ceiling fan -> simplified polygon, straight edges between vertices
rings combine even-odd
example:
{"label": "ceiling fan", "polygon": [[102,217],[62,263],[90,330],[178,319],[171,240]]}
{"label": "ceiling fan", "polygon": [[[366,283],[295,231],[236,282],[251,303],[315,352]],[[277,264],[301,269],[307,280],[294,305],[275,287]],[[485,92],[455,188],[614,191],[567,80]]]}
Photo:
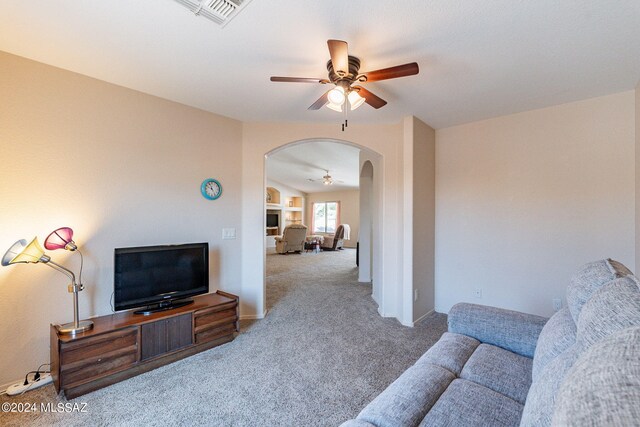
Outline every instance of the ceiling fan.
{"label": "ceiling fan", "polygon": [[312,179],[310,178],[307,180],[313,182],[322,181],[323,185],[331,185],[334,183],[343,183],[343,181],[339,180],[334,180],[330,175],[328,170],[324,170],[326,171],[326,176],[325,174],[322,178],[316,179]]}
{"label": "ceiling fan", "polygon": [[339,40],[327,40],[331,60],[327,61],[328,79],[292,77],[281,77],[273,76],[269,79],[274,82],[293,82],[331,84],[336,86],[326,92],[307,109],[312,110],[318,110],[324,105],[338,112],[347,111],[347,103],[351,110],[355,110],[365,102],[376,109],[383,107],[387,102],[361,86],[353,84],[379,81],[419,74],[418,64],[414,62],[378,70],[360,73],[360,58],[348,55],[348,47],[347,42]]}

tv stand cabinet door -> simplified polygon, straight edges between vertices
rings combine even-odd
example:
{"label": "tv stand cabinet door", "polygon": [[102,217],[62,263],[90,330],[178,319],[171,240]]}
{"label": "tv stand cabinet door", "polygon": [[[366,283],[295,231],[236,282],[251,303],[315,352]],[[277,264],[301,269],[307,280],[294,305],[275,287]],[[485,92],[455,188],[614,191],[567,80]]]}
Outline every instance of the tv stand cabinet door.
{"label": "tv stand cabinet door", "polygon": [[193,335],[192,328],[192,314],[185,314],[183,315],[174,317],[167,319],[168,339],[168,346],[167,351],[173,351],[192,345],[193,341],[192,339]]}
{"label": "tv stand cabinet door", "polygon": [[192,344],[192,315],[189,313],[141,325],[141,361],[146,360],[188,346]]}

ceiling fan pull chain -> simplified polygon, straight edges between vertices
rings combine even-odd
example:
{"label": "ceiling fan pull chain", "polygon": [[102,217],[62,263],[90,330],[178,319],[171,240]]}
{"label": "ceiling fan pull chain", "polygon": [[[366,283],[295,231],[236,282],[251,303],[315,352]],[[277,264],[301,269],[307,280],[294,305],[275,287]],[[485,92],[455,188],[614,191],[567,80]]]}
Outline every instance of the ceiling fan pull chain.
{"label": "ceiling fan pull chain", "polygon": [[349,106],[350,106],[348,98],[345,100],[344,109],[344,121],[343,130],[348,127],[348,114]]}

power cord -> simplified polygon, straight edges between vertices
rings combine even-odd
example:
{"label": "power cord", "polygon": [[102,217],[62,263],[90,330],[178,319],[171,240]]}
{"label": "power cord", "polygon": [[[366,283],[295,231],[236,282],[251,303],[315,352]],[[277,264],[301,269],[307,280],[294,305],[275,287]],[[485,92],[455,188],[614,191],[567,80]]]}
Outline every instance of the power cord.
{"label": "power cord", "polygon": [[[28,387],[19,394],[21,395],[25,393],[30,390],[33,386],[39,382],[41,377],[40,374],[43,373],[49,373],[52,371],[48,370],[42,370],[41,368],[44,366],[50,366],[50,363],[44,363],[39,366],[36,371],[31,371],[27,373],[25,377],[25,381],[23,385],[28,385]],[[28,375],[32,373],[33,373],[35,374],[30,384],[28,381]]]}
{"label": "power cord", "polygon": [[[28,387],[20,393],[20,395],[28,391],[36,384],[41,380],[41,374],[50,373],[50,370],[41,369],[45,366],[50,366],[50,363],[45,363],[38,366],[37,370],[28,372],[25,376],[25,379],[23,385]],[[0,395],[7,395],[7,389],[0,391]],[[30,374],[34,374],[30,383],[28,378]]]}
{"label": "power cord", "polygon": [[25,380],[23,384],[24,385],[28,385],[29,383],[28,378],[29,374],[35,374],[33,377],[32,382],[35,382],[39,380],[41,376],[39,375],[42,373],[50,373],[50,370],[42,370],[40,369],[44,366],[50,366],[50,363],[45,363],[40,365],[37,369],[38,370],[28,372],[25,376]]}
{"label": "power cord", "polygon": [[112,312],[115,313],[115,311],[113,303],[114,292],[113,291],[110,297],[110,307]]}

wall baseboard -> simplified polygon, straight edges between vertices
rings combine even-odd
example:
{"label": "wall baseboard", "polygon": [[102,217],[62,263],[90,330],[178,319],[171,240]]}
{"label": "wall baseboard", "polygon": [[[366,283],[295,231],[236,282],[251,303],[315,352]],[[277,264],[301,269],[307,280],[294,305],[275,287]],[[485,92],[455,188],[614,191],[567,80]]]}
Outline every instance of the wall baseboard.
{"label": "wall baseboard", "polygon": [[257,314],[241,315],[239,316],[239,320],[259,320],[264,318],[265,317],[266,317],[268,310],[266,310],[261,314]]}
{"label": "wall baseboard", "polygon": [[441,307],[437,307],[437,305],[434,310],[439,313],[448,314],[449,310],[446,310]]}
{"label": "wall baseboard", "polygon": [[432,309],[414,321],[413,322],[412,326],[413,326],[425,318],[436,312],[436,310],[434,309]]}

